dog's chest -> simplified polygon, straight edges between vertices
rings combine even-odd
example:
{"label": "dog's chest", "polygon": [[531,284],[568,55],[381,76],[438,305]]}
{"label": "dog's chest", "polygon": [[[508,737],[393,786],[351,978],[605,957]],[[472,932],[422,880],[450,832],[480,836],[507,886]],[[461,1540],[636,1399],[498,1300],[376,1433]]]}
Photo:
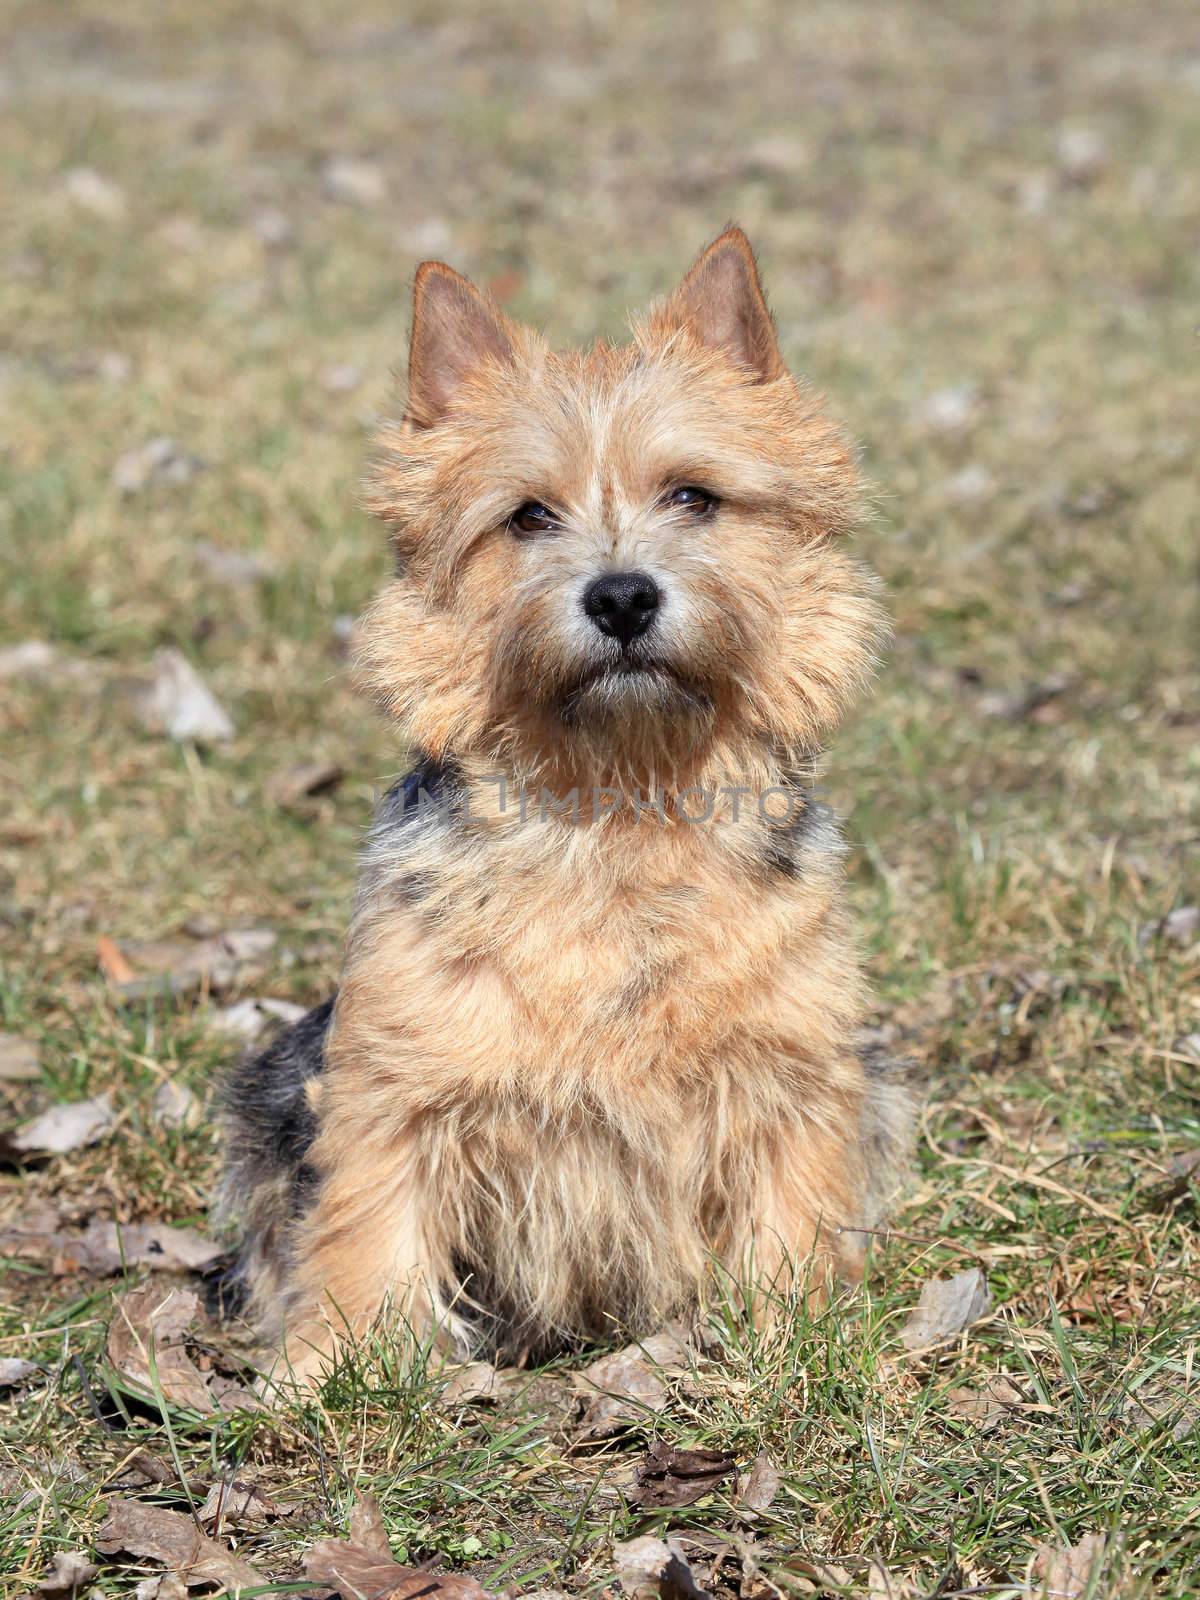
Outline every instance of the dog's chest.
{"label": "dog's chest", "polygon": [[374,1000],[359,987],[359,1004],[377,1005],[386,993],[405,1061],[418,1052],[425,1076],[480,1088],[489,1084],[575,1098],[589,1089],[688,1078],[730,1055],[730,1042],[773,980],[787,930],[732,861],[694,847],[692,840],[663,841],[648,831],[626,848],[562,847],[560,836],[528,832],[490,840],[484,848],[450,836],[432,841],[419,867],[419,893],[393,897],[359,933],[364,956],[353,964],[376,992]]}

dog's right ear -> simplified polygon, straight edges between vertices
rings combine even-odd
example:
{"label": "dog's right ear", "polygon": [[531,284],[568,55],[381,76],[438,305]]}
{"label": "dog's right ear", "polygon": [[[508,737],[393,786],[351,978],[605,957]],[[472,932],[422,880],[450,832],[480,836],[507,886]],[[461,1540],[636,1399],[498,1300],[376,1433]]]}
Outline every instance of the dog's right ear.
{"label": "dog's right ear", "polygon": [[507,320],[495,305],[467,279],[442,262],[428,261],[419,266],[414,282],[413,313],[408,372],[408,400],[405,421],[415,428],[426,428],[435,424],[444,414],[465,378],[486,360],[508,361],[514,353]]}

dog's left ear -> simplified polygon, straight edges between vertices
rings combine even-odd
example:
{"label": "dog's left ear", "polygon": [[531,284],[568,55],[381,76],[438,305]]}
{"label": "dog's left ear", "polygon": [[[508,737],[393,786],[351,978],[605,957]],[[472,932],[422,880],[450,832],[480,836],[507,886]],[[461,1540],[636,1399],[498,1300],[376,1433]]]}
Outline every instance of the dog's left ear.
{"label": "dog's left ear", "polygon": [[408,372],[408,401],[405,421],[414,428],[428,428],[442,418],[466,376],[489,360],[507,362],[514,356],[509,322],[495,304],[464,277],[442,262],[426,261],[418,269],[414,283],[412,328]]}
{"label": "dog's left ear", "polygon": [[763,293],[752,248],[743,230],[732,225],[701,254],[666,307],[670,320],[686,324],[704,344],[720,350],[750,372],[758,383],[770,381],[784,374],[785,368],[779,349],[774,324]]}

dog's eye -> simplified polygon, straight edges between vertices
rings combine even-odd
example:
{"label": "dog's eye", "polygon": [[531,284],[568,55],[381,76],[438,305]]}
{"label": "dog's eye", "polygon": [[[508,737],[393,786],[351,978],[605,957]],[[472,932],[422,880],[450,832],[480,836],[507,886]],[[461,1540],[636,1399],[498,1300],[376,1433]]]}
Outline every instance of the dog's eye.
{"label": "dog's eye", "polygon": [[550,530],[558,526],[557,521],[552,512],[541,502],[527,501],[509,519],[509,530],[518,535],[527,535]]}
{"label": "dog's eye", "polygon": [[716,497],[705,490],[693,485],[684,485],[671,490],[666,497],[666,502],[669,506],[687,511],[698,517],[706,517],[716,509],[718,502]]}

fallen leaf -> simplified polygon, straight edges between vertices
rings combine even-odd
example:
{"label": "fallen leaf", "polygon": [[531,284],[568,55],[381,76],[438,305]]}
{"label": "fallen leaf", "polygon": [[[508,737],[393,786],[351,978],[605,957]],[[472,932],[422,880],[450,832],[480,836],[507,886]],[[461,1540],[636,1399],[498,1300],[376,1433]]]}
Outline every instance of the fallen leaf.
{"label": "fallen leaf", "polygon": [[1054,674],[1013,693],[998,692],[982,694],[978,702],[980,711],[986,716],[1014,720],[1023,720],[1034,717],[1053,701],[1059,698],[1071,688],[1071,681],[1065,674]]}
{"label": "fallen leaf", "polygon": [[151,1102],[151,1112],[154,1120],[167,1127],[183,1127],[191,1125],[200,1118],[200,1104],[194,1093],[184,1085],[173,1079],[168,1079],[157,1087]]}
{"label": "fallen leaf", "polygon": [[939,432],[956,432],[966,427],[973,418],[977,407],[979,395],[977,386],[971,382],[938,389],[927,396],[921,407],[921,419],[929,426]]}
{"label": "fallen leaf", "polygon": [[330,197],[343,202],[368,207],[379,204],[386,198],[387,188],[385,176],[379,167],[369,161],[347,157],[333,157],[326,162],[322,171],[322,183]]}
{"label": "fallen leaf", "polygon": [[368,1551],[372,1551],[390,1557],[390,1547],[379,1501],[372,1493],[360,1493],[351,1511],[349,1528],[350,1542]]}
{"label": "fallen leaf", "polygon": [[187,1593],[187,1585],[175,1573],[167,1573],[159,1576],[145,1579],[138,1583],[134,1590],[135,1600],[185,1600]]}
{"label": "fallen leaf", "polygon": [[82,1232],[70,1232],[45,1223],[36,1216],[19,1218],[0,1229],[0,1252],[14,1259],[39,1261],[58,1277],[84,1271],[101,1274],[115,1273],[136,1265],[167,1270],[199,1271],[221,1256],[222,1247],[194,1229],[172,1227],[164,1223],[121,1223],[94,1218]]}
{"label": "fallen leaf", "polygon": [[304,1557],[303,1570],[307,1580],[332,1588],[345,1600],[416,1600],[417,1595],[429,1600],[490,1600],[489,1593],[475,1580],[463,1574],[433,1575],[428,1570],[402,1566],[376,1548],[366,1548],[350,1541],[324,1540],[313,1546]]}
{"label": "fallen leaf", "polygon": [[229,930],[209,938],[130,941],[120,947],[120,953],[135,976],[116,985],[124,998],[136,1000],[165,991],[179,998],[202,989],[219,994],[241,983],[253,982],[268,970],[267,957],[277,944],[278,935],[270,929]]}
{"label": "fallen leaf", "polygon": [[73,1596],[97,1577],[100,1568],[82,1552],[56,1551],[52,1558],[50,1568],[38,1583],[36,1593],[45,1596]]}
{"label": "fallen leaf", "polygon": [[189,661],[177,649],[168,647],[157,651],[154,658],[154,676],[138,698],[138,711],[144,726],[150,731],[165,734],[177,742],[213,743],[232,739],[235,731],[233,722]]}
{"label": "fallen leaf", "polygon": [[487,1362],[475,1362],[461,1368],[450,1378],[439,1396],[439,1404],[446,1409],[452,1409],[469,1404],[495,1404],[501,1396],[503,1379],[495,1366]]}
{"label": "fallen leaf", "polygon": [[1043,1544],[1036,1551],[1032,1562],[1030,1578],[1025,1591],[1027,1600],[1079,1600],[1087,1591],[1091,1577],[1102,1565],[1107,1537],[1102,1533],[1087,1533],[1074,1546],[1066,1547]]}
{"label": "fallen leaf", "polygon": [[112,483],[124,495],[138,494],[155,482],[177,485],[186,484],[205,468],[206,462],[184,450],[172,439],[160,435],[121,454],[112,468]]}
{"label": "fallen leaf", "polygon": [[165,1290],[152,1283],[126,1293],[115,1304],[106,1347],[109,1361],[121,1377],[154,1395],[157,1385],[167,1403],[209,1414],[214,1408],[214,1400],[205,1378],[189,1356],[185,1346],[185,1335],[201,1314],[200,1302],[193,1292],[177,1289]]}
{"label": "fallen leaf", "polygon": [[1104,134],[1097,128],[1085,125],[1069,125],[1060,129],[1057,140],[1056,151],[1059,168],[1067,179],[1074,184],[1087,185],[1093,182],[1103,171],[1108,161],[1108,147]]}
{"label": "fallen leaf", "polygon": [[779,1490],[781,1482],[779,1471],[766,1453],[762,1452],[755,1459],[748,1474],[738,1479],[737,1503],[739,1507],[758,1512],[767,1510],[773,1502]]}
{"label": "fallen leaf", "polygon": [[288,1001],[266,997],[244,999],[214,1014],[212,1025],[220,1031],[249,1040],[256,1039],[274,1020],[289,1024],[297,1021],[306,1014],[304,1007]]}
{"label": "fallen leaf", "polygon": [[987,1313],[991,1307],[991,1295],[982,1271],[977,1268],[970,1268],[949,1278],[932,1278],[925,1283],[918,1304],[901,1331],[902,1344],[910,1351],[922,1349],[953,1337]]}
{"label": "fallen leaf", "polygon": [[80,208],[105,221],[117,221],[124,217],[127,207],[125,194],[119,185],[89,167],[71,168],[65,175],[63,182],[66,194]]}
{"label": "fallen leaf", "polygon": [[219,1534],[224,1528],[243,1530],[264,1528],[269,1521],[280,1518],[282,1512],[270,1496],[260,1485],[235,1478],[231,1482],[213,1482],[197,1514],[198,1520],[212,1531]]}
{"label": "fallen leaf", "polygon": [[267,783],[267,794],[274,804],[284,809],[297,809],[305,801],[331,792],[341,784],[344,776],[343,769],[335,762],[316,762],[291,766],[275,774]]}
{"label": "fallen leaf", "polygon": [[32,1040],[10,1033],[0,1033],[0,1081],[15,1082],[35,1081],[40,1078],[39,1056],[38,1049]]}
{"label": "fallen leaf", "polygon": [[630,1497],[633,1502],[647,1508],[679,1507],[693,1504],[731,1475],[736,1467],[735,1458],[727,1453],[708,1449],[673,1449],[663,1441],[655,1441],[634,1469],[635,1488]]}
{"label": "fallen leaf", "polygon": [[644,1536],[613,1546],[613,1557],[618,1583],[631,1600],[709,1600],[707,1593],[699,1587],[684,1554],[683,1545],[676,1539]]}
{"label": "fallen leaf", "polygon": [[0,1389],[16,1387],[39,1372],[40,1368],[35,1363],[19,1358],[0,1358]]}
{"label": "fallen leaf", "polygon": [[1162,918],[1144,925],[1139,932],[1139,944],[1143,946],[1157,939],[1163,939],[1182,947],[1187,947],[1200,936],[1200,906],[1185,905],[1175,908]]}
{"label": "fallen leaf", "polygon": [[54,1105],[30,1121],[4,1136],[3,1144],[7,1151],[20,1156],[61,1155],[94,1144],[102,1137],[112,1123],[114,1115],[111,1097],[107,1092],[91,1099]]}
{"label": "fallen leaf", "polygon": [[263,1585],[266,1580],[255,1568],[220,1543],[200,1531],[192,1517],[156,1505],[115,1498],[108,1502],[107,1517],[95,1537],[96,1548],[106,1556],[125,1552],[140,1559],[158,1561],[172,1570],[188,1588],[211,1584],[222,1586],[236,1595],[246,1588]]}
{"label": "fallen leaf", "polygon": [[1191,1436],[1200,1424],[1200,1407],[1187,1392],[1169,1388],[1156,1391],[1144,1387],[1135,1394],[1127,1397],[1121,1411],[1121,1419],[1132,1432],[1141,1433],[1166,1421],[1171,1423],[1171,1438],[1178,1443]]}
{"label": "fallen leaf", "polygon": [[951,1390],[948,1397],[948,1409],[950,1414],[975,1425],[983,1431],[990,1431],[1015,1408],[1025,1403],[1025,1397],[1019,1388],[1003,1374],[989,1376],[978,1388],[963,1386]]}
{"label": "fallen leaf", "polygon": [[151,1485],[173,1485],[177,1480],[176,1470],[162,1458],[145,1449],[137,1448],[118,1465],[104,1482],[104,1487],[139,1488]]}
{"label": "fallen leaf", "polygon": [[877,1561],[871,1561],[868,1570],[868,1594],[871,1600],[918,1600],[927,1593],[925,1586],[890,1570]]}
{"label": "fallen leaf", "polygon": [[252,224],[255,235],[261,243],[269,249],[285,249],[294,241],[295,229],[289,218],[277,208],[265,207],[255,213]]}
{"label": "fallen leaf", "polygon": [[1200,1186],[1200,1149],[1184,1152],[1174,1157],[1167,1163],[1167,1179],[1149,1186],[1145,1192],[1145,1203],[1152,1209],[1163,1209],[1189,1197],[1195,1188]]}
{"label": "fallen leaf", "polygon": [[655,1371],[636,1344],[609,1356],[603,1356],[579,1373],[578,1382],[596,1392],[587,1402],[582,1419],[583,1429],[592,1439],[604,1439],[645,1421],[648,1413],[662,1410],[667,1402],[667,1388],[660,1371]]}
{"label": "fallen leaf", "polygon": [[320,380],[323,388],[329,393],[350,393],[357,389],[362,381],[362,372],[359,367],[350,363],[337,363],[326,367],[321,371]]}
{"label": "fallen leaf", "polygon": [[121,985],[135,981],[136,972],[114,940],[106,935],[101,935],[97,941],[97,959],[104,976],[114,985]]}
{"label": "fallen leaf", "polygon": [[192,545],[191,552],[194,560],[209,575],[234,587],[248,587],[274,576],[278,569],[277,563],[264,554],[227,550],[209,541],[200,540]]}
{"label": "fallen leaf", "polygon": [[978,463],[973,463],[964,467],[945,482],[943,492],[949,500],[957,504],[970,504],[986,499],[996,491],[996,481],[987,468]]}

